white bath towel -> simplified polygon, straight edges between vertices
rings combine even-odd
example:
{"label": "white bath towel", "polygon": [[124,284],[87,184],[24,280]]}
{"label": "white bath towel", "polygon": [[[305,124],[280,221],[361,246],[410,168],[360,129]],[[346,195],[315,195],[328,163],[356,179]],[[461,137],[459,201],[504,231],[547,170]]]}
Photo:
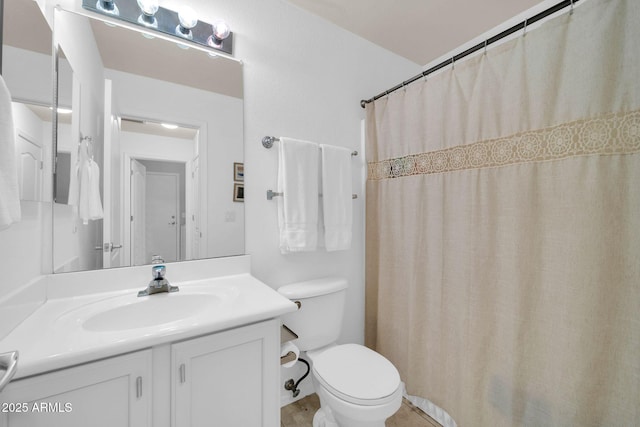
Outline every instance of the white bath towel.
{"label": "white bath towel", "polygon": [[19,195],[17,165],[16,162],[14,126],[12,109],[11,96],[1,75],[0,78],[0,230],[8,227],[15,222],[21,221],[21,212]]}
{"label": "white bath towel", "polygon": [[352,237],[352,211],[353,207],[352,194],[352,167],[351,150],[345,148],[326,145],[321,145],[322,159],[322,194],[325,247],[327,251],[345,250],[350,249]]}
{"label": "white bath towel", "polygon": [[318,243],[319,151],[317,144],[288,138],[280,138],[279,151],[278,182],[278,191],[284,194],[278,198],[278,213],[280,236],[280,248],[282,253],[309,251],[316,250]]}

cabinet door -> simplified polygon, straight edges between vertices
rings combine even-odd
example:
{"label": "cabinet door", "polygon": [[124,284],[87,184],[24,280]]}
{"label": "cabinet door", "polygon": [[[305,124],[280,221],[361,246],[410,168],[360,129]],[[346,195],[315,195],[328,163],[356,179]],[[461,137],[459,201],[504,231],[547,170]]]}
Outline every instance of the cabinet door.
{"label": "cabinet door", "polygon": [[208,427],[212,426],[229,427],[280,427],[279,394],[279,321],[271,320],[264,322],[199,338],[172,345],[172,404],[172,427]]}
{"label": "cabinet door", "polygon": [[11,382],[0,395],[0,427],[146,427],[151,425],[151,349],[130,354]]}

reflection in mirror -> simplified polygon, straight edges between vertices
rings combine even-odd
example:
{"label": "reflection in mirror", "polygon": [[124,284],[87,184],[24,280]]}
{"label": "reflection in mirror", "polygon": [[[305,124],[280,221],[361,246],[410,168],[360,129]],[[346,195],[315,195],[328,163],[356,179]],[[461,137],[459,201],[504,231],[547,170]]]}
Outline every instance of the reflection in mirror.
{"label": "reflection in mirror", "polygon": [[69,188],[71,172],[71,168],[78,153],[72,153],[73,145],[71,139],[72,120],[73,116],[72,102],[73,72],[65,55],[63,50],[59,49],[57,55],[58,55],[57,76],[57,94],[58,98],[57,119],[57,149],[55,189],[54,194],[56,195],[54,202],[60,204],[68,204]]}
{"label": "reflection in mirror", "polygon": [[161,255],[167,262],[244,254],[244,205],[233,199],[234,163],[243,163],[242,68],[238,61],[211,56],[201,50],[180,48],[174,43],[158,37],[151,39],[134,30],[111,25],[83,15],[56,10],[54,39],[58,52],[58,82],[64,86],[63,55],[68,61],[67,94],[60,88],[60,107],[64,96],[70,99],[71,119],[68,128],[58,122],[56,193],[54,220],[54,271],[59,272],[148,264],[152,255]]}
{"label": "reflection in mirror", "polygon": [[36,1],[4,0],[2,52],[2,76],[11,95],[17,172],[21,215],[19,220],[6,228],[0,226],[0,257],[7,265],[16,266],[4,272],[3,281],[11,286],[23,284],[40,275],[51,271],[51,212],[50,208],[52,180],[52,90],[51,53],[52,33]]}
{"label": "reflection in mirror", "polygon": [[194,258],[193,252],[198,251],[194,244],[200,240],[188,238],[198,227],[188,228],[187,218],[198,218],[197,205],[197,197],[194,193],[194,189],[198,188],[199,175],[194,172],[191,160],[197,157],[198,130],[171,124],[120,118],[120,143],[127,146],[130,151],[125,154],[123,177],[129,177],[128,184],[125,178],[124,217],[130,217],[129,227],[125,227],[125,241],[131,242],[130,248],[123,247],[122,255],[129,260],[131,265],[147,264],[153,255],[160,253],[166,262],[179,261]]}

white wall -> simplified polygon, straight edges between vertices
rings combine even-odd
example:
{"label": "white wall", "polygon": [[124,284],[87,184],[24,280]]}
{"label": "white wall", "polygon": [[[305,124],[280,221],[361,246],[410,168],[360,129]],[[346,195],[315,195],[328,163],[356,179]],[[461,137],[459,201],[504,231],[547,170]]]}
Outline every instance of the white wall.
{"label": "white wall", "polygon": [[[0,232],[0,271],[3,271],[3,278],[0,282],[0,295],[5,296],[16,290],[47,270],[51,256],[50,241],[46,230],[50,230],[50,195],[41,202],[21,202],[22,216],[21,221]],[[14,100],[28,101],[50,106],[52,100],[51,77],[51,56],[50,56],[8,46],[3,46],[3,78]],[[50,163],[51,123],[42,121],[23,105],[13,104],[13,111],[15,128],[20,128],[43,144],[44,177],[50,177],[51,173]],[[43,184],[43,195],[48,194],[52,179],[48,178]],[[6,330],[0,327],[0,338]]]}
{"label": "white wall", "polygon": [[[36,201],[21,201],[22,218],[19,222],[4,230],[0,231],[0,261],[2,265],[3,277],[0,281],[0,295],[4,295],[14,290],[19,286],[25,284],[42,273],[43,267],[43,256],[41,242],[43,232],[42,213],[49,205],[45,203]],[[39,118],[23,104],[13,103],[12,108],[15,129],[27,135],[43,147],[43,153],[51,145],[51,130],[49,122],[48,133],[44,132],[47,128]],[[47,171],[43,171],[44,177]]]}
{"label": "white wall", "polygon": [[10,46],[3,46],[3,65],[2,76],[11,93],[14,100],[20,100],[47,105],[52,105],[52,60],[51,56]]}
{"label": "white wall", "polygon": [[[73,79],[72,100],[72,121],[70,143],[72,147],[79,142],[81,136],[90,136],[92,140],[94,157],[101,169],[101,181],[103,162],[102,158],[104,114],[104,83],[103,78],[104,68],[87,18],[67,13],[56,13],[54,42],[59,44],[72,70]],[[93,248],[102,244],[102,220],[90,221],[86,225],[76,216],[70,206],[56,205],[54,211],[54,252],[58,252],[58,244],[69,250],[68,240],[73,240],[78,252],[78,268],[82,270],[100,268],[102,264],[102,254]],[[75,165],[77,150],[71,149],[72,165]],[[57,259],[58,262],[67,263],[70,259]],[[54,266],[56,270],[64,267],[59,263]],[[66,90],[63,96],[68,97]],[[61,105],[66,103],[61,99]]]}

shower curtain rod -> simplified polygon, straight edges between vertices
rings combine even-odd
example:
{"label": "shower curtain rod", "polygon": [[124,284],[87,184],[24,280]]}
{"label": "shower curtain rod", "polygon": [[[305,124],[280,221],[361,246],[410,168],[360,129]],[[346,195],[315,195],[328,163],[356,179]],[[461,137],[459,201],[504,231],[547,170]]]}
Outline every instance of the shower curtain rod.
{"label": "shower curtain rod", "polygon": [[361,108],[365,108],[366,104],[370,103],[410,84],[430,74],[456,62],[463,58],[500,40],[518,31],[526,28],[527,26],[545,18],[567,7],[571,7],[571,14],[573,11],[573,5],[581,0],[564,0],[537,14],[532,17],[525,20],[478,44],[434,66],[411,78],[369,99],[360,101]]}

